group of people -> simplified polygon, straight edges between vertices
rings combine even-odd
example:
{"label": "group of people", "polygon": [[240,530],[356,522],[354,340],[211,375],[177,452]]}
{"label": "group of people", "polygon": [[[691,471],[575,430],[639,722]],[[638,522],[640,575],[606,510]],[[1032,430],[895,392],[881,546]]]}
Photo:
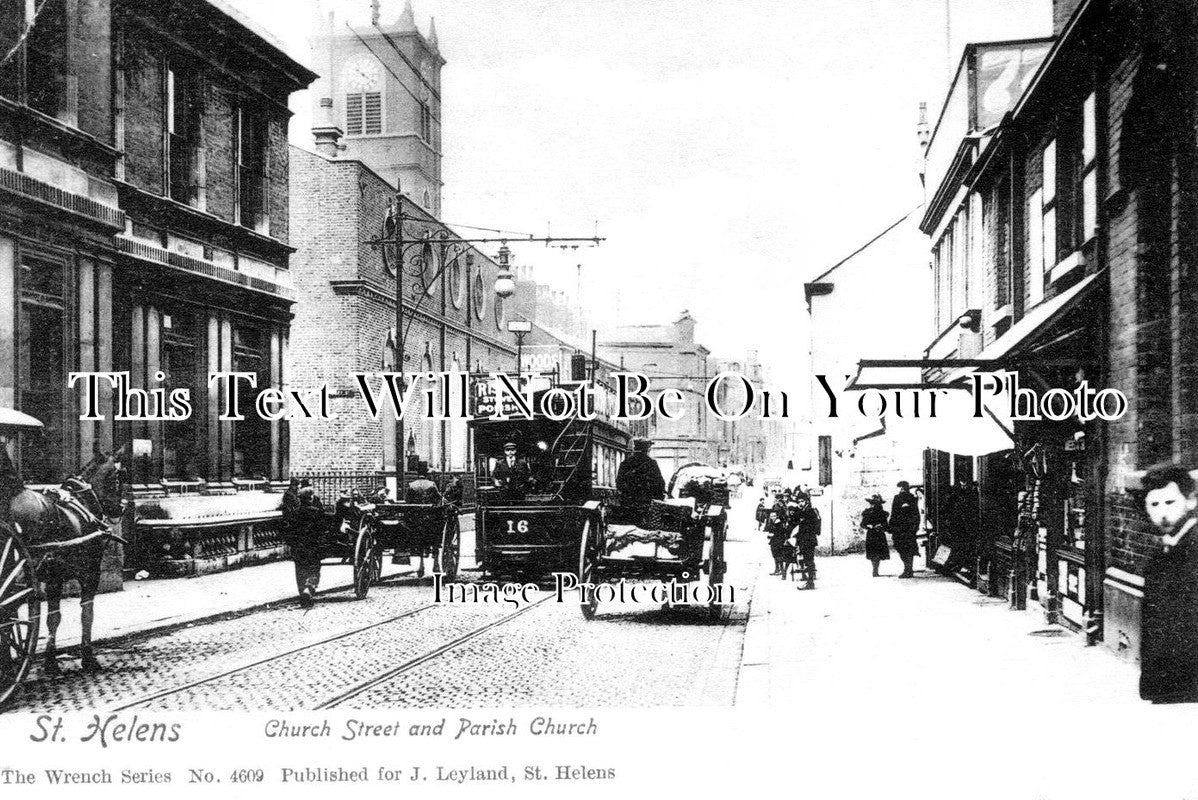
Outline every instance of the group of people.
{"label": "group of people", "polygon": [[917,534],[921,518],[917,499],[911,491],[909,481],[900,481],[897,485],[899,491],[893,498],[889,515],[885,509],[883,496],[876,493],[868,499],[868,506],[862,514],[860,528],[865,532],[865,553],[873,568],[872,576],[879,576],[880,563],[890,557],[886,534],[890,533],[894,548],[904,566],[898,578],[910,578],[914,576],[913,561],[918,552]]}
{"label": "group of people", "polygon": [[794,490],[784,489],[773,496],[763,495],[757,507],[758,527],[766,532],[775,569],[772,575],[785,577],[792,563],[797,564],[804,577],[804,582],[800,589],[813,589],[816,572],[815,563],[815,552],[821,530],[822,520],[818,511],[812,506],[809,494],[798,486]]}

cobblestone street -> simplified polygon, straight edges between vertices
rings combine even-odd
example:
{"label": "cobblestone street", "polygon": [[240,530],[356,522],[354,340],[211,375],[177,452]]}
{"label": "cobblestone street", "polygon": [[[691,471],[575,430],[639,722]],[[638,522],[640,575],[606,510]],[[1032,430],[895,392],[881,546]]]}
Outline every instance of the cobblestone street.
{"label": "cobblestone street", "polygon": [[[102,640],[97,650],[107,669],[102,675],[82,675],[74,658],[63,656],[64,676],[50,679],[38,667],[10,704],[13,711],[73,711],[94,708],[169,710],[554,706],[575,707],[728,706],[804,707],[833,718],[869,695],[914,713],[931,697],[969,697],[979,686],[1015,715],[1046,704],[1097,707],[1149,724],[1186,713],[1141,702],[1136,693],[1137,668],[1030,612],[1013,612],[1001,601],[984,597],[951,580],[921,570],[912,581],[896,581],[897,561],[883,565],[891,574],[871,579],[868,564],[859,554],[820,559],[818,589],[798,592],[796,582],[769,576],[764,535],[755,530],[748,500],[732,509],[727,582],[735,588],[737,603],[714,623],[700,610],[605,604],[595,620],[586,622],[572,602],[557,603],[546,589],[538,602],[523,607],[434,603],[430,579],[394,574],[357,602],[345,588],[327,593],[307,612],[290,599],[259,605],[247,598],[244,611],[158,630],[124,634]],[[243,587],[265,576],[284,585],[254,587],[260,597],[288,595],[286,564],[241,571]],[[153,591],[169,591],[172,584],[195,595],[203,580],[228,580],[228,575],[159,584]],[[333,569],[325,581],[336,586],[341,574]]]}
{"label": "cobblestone street", "polygon": [[[702,609],[663,610],[642,605],[603,605],[595,621],[584,620],[574,602],[557,603],[547,588],[538,603],[522,607],[434,603],[430,579],[396,575],[373,588],[361,602],[344,590],[327,593],[307,612],[290,599],[165,630],[123,636],[100,642],[97,654],[108,670],[97,677],[79,672],[75,658],[63,658],[64,676],[50,679],[39,665],[9,705],[12,710],[29,711],[135,707],[149,710],[310,709],[332,704],[348,707],[659,706],[732,705],[756,561],[750,541],[742,541],[751,524],[742,505],[734,511],[726,581],[736,588],[738,602],[713,623]],[[251,582],[260,571],[275,581],[289,581],[289,571],[278,565],[236,573]],[[362,693],[341,697],[396,669],[399,673]],[[260,589],[272,598],[291,590],[285,585]],[[208,577],[175,583],[190,592]],[[476,572],[463,575],[462,580],[481,580]],[[169,583],[159,582],[158,591],[170,591]],[[69,614],[62,633],[71,634]]]}

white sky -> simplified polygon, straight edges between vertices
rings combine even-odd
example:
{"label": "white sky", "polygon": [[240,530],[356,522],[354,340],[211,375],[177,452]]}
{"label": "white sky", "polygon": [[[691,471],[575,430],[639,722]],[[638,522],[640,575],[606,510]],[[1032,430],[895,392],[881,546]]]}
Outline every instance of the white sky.
{"label": "white sky", "polygon": [[[582,263],[584,300],[597,324],[669,323],[686,307],[699,320],[698,338],[718,354],[738,355],[754,347],[778,378],[794,373],[797,353],[805,349],[803,284],[921,202],[915,129],[920,101],[927,101],[933,124],[948,83],[943,0],[416,0],[416,23],[425,32],[435,16],[445,66],[442,91],[444,170],[443,217],[446,221],[543,234],[549,222],[555,235],[592,234],[596,219],[606,244],[565,254],[536,245],[514,246],[518,261],[535,265],[537,279],[574,294],[575,264]],[[1051,0],[951,0],[953,68],[965,43],[1051,34]],[[305,37],[314,17],[315,0],[228,0],[277,36],[301,62],[311,63]],[[293,142],[310,147],[309,97],[294,97]],[[370,0],[324,0],[330,6],[368,18]],[[382,20],[398,17],[403,0],[384,0]]]}

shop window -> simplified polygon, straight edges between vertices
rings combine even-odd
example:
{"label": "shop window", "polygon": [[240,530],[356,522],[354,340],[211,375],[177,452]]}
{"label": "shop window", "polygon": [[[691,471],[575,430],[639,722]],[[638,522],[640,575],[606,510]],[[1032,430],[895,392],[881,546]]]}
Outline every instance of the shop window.
{"label": "shop window", "polygon": [[255,230],[261,230],[264,226],[266,215],[267,122],[262,116],[246,108],[238,108],[236,118],[236,145],[238,190],[237,195],[237,218],[240,225]]}
{"label": "shop window", "polygon": [[257,388],[253,389],[241,382],[241,410],[246,419],[233,422],[234,476],[239,478],[264,477],[269,474],[270,452],[271,447],[270,422],[261,418],[254,409],[254,404],[260,391],[270,386],[271,377],[269,366],[269,340],[265,331],[247,326],[235,326],[233,330],[233,370],[254,373],[257,379]]}
{"label": "shop window", "polygon": [[64,433],[66,369],[65,332],[65,270],[62,263],[47,260],[23,259],[21,266],[21,288],[18,360],[19,380],[18,409],[38,419],[45,426],[40,433],[21,434],[20,463],[22,477],[26,483],[57,483],[65,477],[63,469],[66,441]]}
{"label": "shop window", "polygon": [[[171,313],[162,315],[161,346],[161,363],[164,379],[162,386],[168,393],[177,388],[185,388],[190,390],[193,403],[199,401],[201,394],[194,389],[204,385],[200,371],[202,362],[201,347],[195,315],[188,313]],[[201,451],[198,435],[198,420],[203,417],[202,410],[193,408],[193,412],[184,419],[165,422],[163,428],[163,478],[179,480],[192,480],[202,477],[199,460]]]}

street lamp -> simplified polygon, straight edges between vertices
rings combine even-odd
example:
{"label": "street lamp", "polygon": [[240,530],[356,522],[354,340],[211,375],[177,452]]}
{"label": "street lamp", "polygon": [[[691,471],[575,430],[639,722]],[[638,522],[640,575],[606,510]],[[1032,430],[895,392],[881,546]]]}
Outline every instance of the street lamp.
{"label": "street lamp", "polygon": [[[429,295],[429,290],[460,257],[470,252],[473,244],[496,243],[501,245],[497,262],[499,270],[494,286],[495,295],[506,300],[517,290],[510,266],[510,251],[506,244],[513,237],[461,238],[444,229],[434,238],[428,235],[415,239],[405,238],[404,222],[409,219],[439,224],[421,217],[408,217],[404,211],[405,195],[398,193],[390,206],[383,223],[380,238],[366,242],[382,249],[383,265],[395,274],[396,355],[399,373],[404,373],[406,329],[403,319],[403,278],[407,263],[412,262],[419,270],[407,273],[424,281],[424,290],[419,292],[412,309],[412,319],[422,303]],[[402,499],[405,481],[405,460],[403,456],[404,422],[401,418],[396,427],[396,461],[397,499]],[[590,242],[597,246],[604,237],[547,237],[519,236],[519,241],[542,242],[546,244]],[[427,256],[435,258],[434,243],[440,247],[440,266],[431,277],[424,275],[429,266]],[[412,247],[419,248],[418,254],[409,259],[406,252]]]}
{"label": "street lamp", "polygon": [[[398,194],[388,209],[382,228],[382,237],[370,243],[376,246],[382,245],[382,255],[385,268],[395,274],[396,371],[403,375],[406,361],[405,348],[408,330],[422,304],[431,294],[431,289],[457,260],[471,251],[471,241],[449,236],[443,229],[437,237],[405,238],[404,222],[409,218],[404,212],[405,195]],[[403,500],[406,478],[407,450],[414,449],[414,439],[405,447],[405,420],[401,418],[397,421],[395,438],[396,486],[396,500]],[[509,251],[505,245],[501,249],[498,275],[493,287],[496,296],[506,299],[515,293],[515,283],[509,267]],[[405,325],[403,289],[405,273],[422,281],[422,290],[416,294],[409,318]],[[430,261],[439,261],[439,267],[430,277],[426,273]],[[408,252],[414,248],[417,254],[409,258]],[[439,259],[433,248],[434,244],[439,247]],[[467,284],[473,286],[467,275]],[[404,387],[401,376],[401,392]]]}
{"label": "street lamp", "polygon": [[522,349],[524,336],[532,330],[531,324],[528,320],[521,319],[517,320],[510,320],[507,324],[507,330],[517,336],[517,375],[522,377]]}

